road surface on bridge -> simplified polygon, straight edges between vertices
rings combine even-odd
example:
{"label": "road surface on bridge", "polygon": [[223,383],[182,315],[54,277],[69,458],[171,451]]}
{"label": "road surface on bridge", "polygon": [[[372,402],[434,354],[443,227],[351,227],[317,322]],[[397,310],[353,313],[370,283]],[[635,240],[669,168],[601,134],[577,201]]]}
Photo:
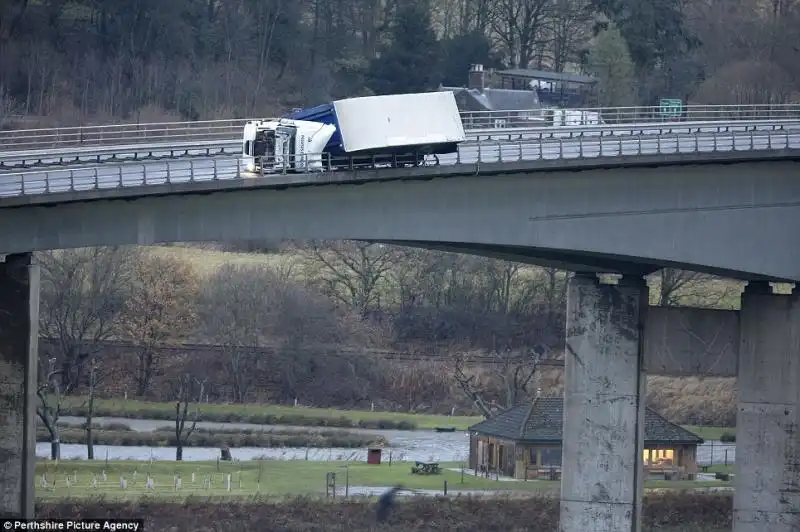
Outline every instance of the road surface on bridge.
{"label": "road surface on bridge", "polygon": [[[685,153],[776,150],[789,148],[800,149],[800,131],[756,132],[746,133],[723,133],[694,135],[588,137],[568,139],[469,142],[460,146],[458,153],[438,156],[438,164],[445,165],[508,162],[589,158]],[[123,187],[245,178],[249,177],[237,156],[210,158],[196,158],[152,161],[140,163],[108,164],[73,169],[35,170],[0,175],[0,197],[54,193],[73,190],[110,189]],[[429,157],[425,164],[437,164],[433,157]],[[409,167],[409,175],[413,175],[414,169]]]}

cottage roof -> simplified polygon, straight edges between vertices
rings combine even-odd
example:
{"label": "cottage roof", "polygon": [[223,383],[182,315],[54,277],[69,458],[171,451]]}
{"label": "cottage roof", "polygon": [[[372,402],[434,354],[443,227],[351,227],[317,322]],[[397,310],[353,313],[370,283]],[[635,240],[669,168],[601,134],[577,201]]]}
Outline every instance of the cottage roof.
{"label": "cottage roof", "polygon": [[596,83],[597,79],[593,77],[561,72],[555,72],[531,69],[509,69],[496,72],[502,76],[509,76],[547,81],[556,82],[566,82],[588,84]]}
{"label": "cottage roof", "polygon": [[480,109],[488,111],[511,111],[526,110],[537,111],[541,109],[537,92],[533,90],[517,90],[485,88],[481,91],[476,89],[472,89],[460,87],[441,87],[440,90],[448,90],[454,92],[455,95],[463,94],[474,101]]}
{"label": "cottage roof", "polygon": [[[482,422],[469,427],[470,431],[490,436],[527,443],[552,442],[561,442],[563,435],[563,398],[559,397],[538,398],[533,404],[521,404]],[[671,423],[650,408],[646,408],[645,417],[645,445],[670,444],[703,444],[702,438],[676,424]]]}

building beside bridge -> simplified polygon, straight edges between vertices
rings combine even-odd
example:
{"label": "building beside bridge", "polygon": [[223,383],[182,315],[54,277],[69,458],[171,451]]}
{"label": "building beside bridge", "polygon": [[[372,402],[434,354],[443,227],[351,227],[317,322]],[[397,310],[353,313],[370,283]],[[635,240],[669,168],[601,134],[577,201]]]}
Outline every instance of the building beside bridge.
{"label": "building beside bridge", "polygon": [[536,92],[539,100],[545,107],[578,108],[593,107],[597,105],[597,78],[564,72],[556,72],[532,69],[518,69],[499,70],[496,74],[499,79],[498,86],[503,89],[520,90],[532,90]]}
{"label": "building beside bridge", "polygon": [[[480,472],[495,473],[519,479],[530,479],[559,477],[562,463],[564,402],[562,397],[537,398],[529,404],[519,405],[482,422],[469,427],[470,439],[469,467]],[[704,442],[700,437],[669,421],[647,407],[645,417],[644,467],[648,473],[664,474],[673,478],[691,478],[697,471],[697,446]]]}

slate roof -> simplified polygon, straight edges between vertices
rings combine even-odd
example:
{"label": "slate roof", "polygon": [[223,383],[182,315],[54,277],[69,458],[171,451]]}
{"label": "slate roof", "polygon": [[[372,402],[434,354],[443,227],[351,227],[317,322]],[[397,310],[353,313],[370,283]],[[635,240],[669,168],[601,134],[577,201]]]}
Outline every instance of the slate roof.
{"label": "slate roof", "polygon": [[[482,422],[469,427],[469,431],[510,440],[527,443],[550,442],[558,442],[562,441],[563,423],[563,398],[559,397],[538,398],[529,418],[530,404],[519,405]],[[645,415],[645,445],[670,444],[703,444],[702,438],[679,426],[668,421],[653,410],[647,408]],[[520,430],[527,417],[522,436]]]}
{"label": "slate roof", "polygon": [[509,69],[496,72],[500,75],[528,78],[549,81],[563,81],[568,82],[589,84],[597,82],[596,78],[574,74],[559,72],[555,72],[531,69]]}
{"label": "slate roof", "polygon": [[476,105],[471,107],[476,107],[482,110],[493,111],[528,110],[537,111],[541,109],[538,93],[533,90],[518,90],[486,88],[482,91],[460,87],[441,87],[440,90],[448,90],[453,92],[457,97],[462,94],[467,98],[471,99]]}

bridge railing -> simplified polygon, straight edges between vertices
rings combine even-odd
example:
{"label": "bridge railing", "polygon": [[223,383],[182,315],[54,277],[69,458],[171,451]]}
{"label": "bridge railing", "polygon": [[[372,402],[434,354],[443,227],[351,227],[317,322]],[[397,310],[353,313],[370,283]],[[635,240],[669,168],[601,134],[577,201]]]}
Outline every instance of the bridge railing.
{"label": "bridge railing", "polygon": [[[129,145],[101,145],[53,148],[44,150],[10,151],[0,152],[0,172],[31,168],[60,167],[93,164],[117,164],[127,161],[140,161],[197,157],[210,157],[241,154],[241,142],[237,140],[214,139],[189,141],[176,138],[172,142],[148,143]],[[795,130],[800,132],[800,119],[788,120],[774,120],[713,122],[634,123],[610,125],[518,128],[491,128],[467,130],[467,144],[477,141],[495,140],[512,142],[521,140],[538,141],[556,138],[570,138],[582,136],[629,135],[701,134],[711,132],[733,132]]]}
{"label": "bridge railing", "polygon": [[[691,105],[683,107],[679,113],[666,113],[659,106],[571,109],[563,111],[561,122],[554,122],[552,110],[463,111],[460,116],[466,129],[534,127],[553,125],[593,125],[597,119],[606,124],[620,124],[641,122],[654,123],[697,121],[777,120],[800,118],[800,105],[796,104],[780,105]],[[219,138],[240,139],[245,122],[250,118],[185,122],[134,123],[107,125],[9,130],[0,131],[0,151],[111,144],[130,144],[138,142],[159,142],[177,139],[198,141]],[[271,118],[258,118],[265,121]]]}
{"label": "bridge railing", "polygon": [[[461,147],[457,153],[437,156],[416,156],[386,159],[367,157],[353,157],[345,159],[331,159],[328,154],[307,154],[292,161],[278,173],[260,173],[261,177],[274,178],[276,185],[299,183],[320,183],[341,181],[340,171],[363,172],[367,177],[379,179],[383,169],[404,166],[465,166],[478,173],[484,163],[551,162],[562,160],[566,164],[575,160],[620,158],[619,161],[648,155],[673,156],[674,161],[684,161],[688,154],[728,152],[790,150],[800,158],[800,132],[787,130],[779,131],[749,131],[745,132],[712,132],[695,135],[678,134],[639,136],[586,136],[570,138],[554,138],[536,142],[521,140],[515,142],[499,141],[478,141]],[[143,185],[187,184],[227,180],[244,180],[260,176],[244,167],[239,156],[202,159],[169,160],[147,163],[129,163],[71,169],[11,173],[0,176],[0,197],[22,196],[103,189],[118,189]],[[291,166],[305,168],[313,165],[315,172],[294,173]],[[413,177],[414,168],[410,168],[407,177]]]}
{"label": "bridge railing", "polygon": [[594,125],[600,123],[610,125],[632,123],[664,123],[698,121],[776,120],[800,118],[800,104],[777,104],[773,105],[689,105],[673,111],[656,106],[605,107],[561,110],[548,109],[521,111],[493,111],[461,113],[465,127],[481,128],[486,127],[518,127],[518,124],[528,124],[539,123],[545,125],[567,126],[572,125]]}

